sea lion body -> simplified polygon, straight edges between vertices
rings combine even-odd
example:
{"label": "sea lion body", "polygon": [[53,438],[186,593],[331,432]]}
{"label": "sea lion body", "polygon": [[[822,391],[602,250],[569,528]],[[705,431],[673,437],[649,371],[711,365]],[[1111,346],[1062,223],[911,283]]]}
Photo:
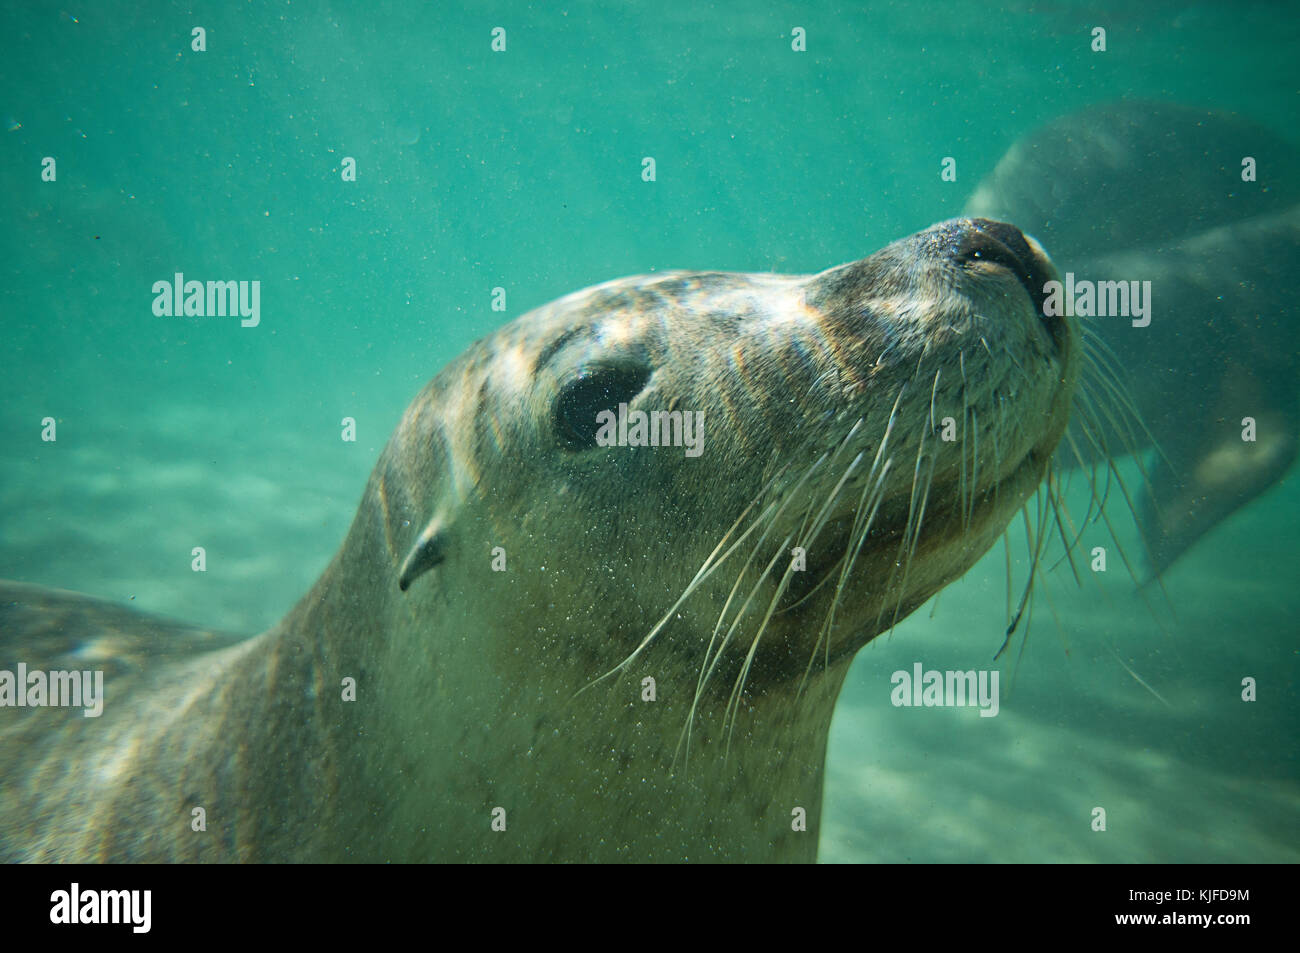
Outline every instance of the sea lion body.
{"label": "sea lion body", "polygon": [[[441,372],[411,403],[375,467],[344,545],[316,585],[276,628],[244,641],[131,614],[84,597],[12,584],[0,586],[0,648],[34,668],[107,667],[105,713],[96,720],[68,710],[0,710],[0,860],[395,861],[440,860],[814,860],[826,741],[835,700],[853,653],[971,566],[1039,484],[1066,425],[1080,360],[1074,322],[1042,315],[1041,286],[1055,274],[1043,251],[1010,225],[954,219],[897,242],[862,260],[810,276],[668,273],[601,284],[531,312],[475,345]],[[598,425],[603,412],[701,414],[696,456],[680,445],[603,445]]]}

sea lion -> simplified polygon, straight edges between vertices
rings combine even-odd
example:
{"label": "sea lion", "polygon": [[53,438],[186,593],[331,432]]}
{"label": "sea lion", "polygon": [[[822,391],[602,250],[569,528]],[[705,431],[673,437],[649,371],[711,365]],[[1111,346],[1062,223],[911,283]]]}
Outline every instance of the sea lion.
{"label": "sea lion", "polygon": [[[1076,450],[1090,465],[1101,443],[1114,456],[1158,445],[1160,452],[1146,454],[1145,479],[1131,490],[1150,577],[1161,573],[1218,523],[1279,481],[1296,459],[1300,425],[1300,382],[1295,363],[1294,330],[1300,318],[1289,286],[1300,269],[1300,178],[1295,146],[1256,123],[1233,115],[1169,103],[1123,102],[1095,106],[1057,120],[1014,144],[967,201],[966,214],[1011,220],[1049,247],[1061,271],[1087,280],[1150,281],[1153,313],[1146,327],[1113,316],[1084,322],[1109,349],[1142,424],[1115,428],[1102,414],[1092,421],[1097,442],[1080,438],[1060,454],[1063,467],[1077,463]],[[1244,419],[1255,421],[1255,441],[1243,440]]]}
{"label": "sea lion", "polygon": [[[103,717],[87,719],[77,710],[0,708],[0,859],[49,861],[814,860],[826,743],[834,702],[854,653],[969,568],[1043,480],[1067,422],[1082,356],[1073,319],[1043,314],[1043,288],[1056,274],[1043,249],[1010,224],[958,218],[894,243],[867,258],[810,276],[672,272],[599,284],[531,312],[470,347],[414,398],[378,461],[343,546],[315,586],[274,629],[246,641],[150,618],[79,595],[0,584],[0,658],[36,670],[105,670]],[[675,417],[695,414],[695,442],[683,447]],[[636,414],[661,427],[651,441]]]}

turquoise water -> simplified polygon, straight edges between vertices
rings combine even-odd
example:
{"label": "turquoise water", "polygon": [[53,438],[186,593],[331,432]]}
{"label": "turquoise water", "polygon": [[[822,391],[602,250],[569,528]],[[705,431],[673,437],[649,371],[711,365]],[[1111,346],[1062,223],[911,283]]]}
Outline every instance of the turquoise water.
{"label": "turquoise water", "polygon": [[[439,4],[105,4],[0,11],[0,228],[4,343],[0,377],[0,576],[91,593],[172,616],[251,634],[275,622],[320,573],[342,539],[371,466],[411,396],[452,357],[504,321],[567,292],[616,276],[673,268],[808,272],[865,256],[887,242],[959,213],[970,190],[1017,138],[1078,107],[1117,98],[1151,98],[1238,111],[1295,140],[1297,21],[1284,5],[1080,4],[762,4],[474,5],[472,13]],[[1215,531],[1173,570],[1149,607],[1120,573],[1078,592],[1067,570],[1048,578],[1025,651],[999,718],[895,709],[888,703],[888,674],[920,660],[937,669],[986,667],[1003,639],[1005,584],[1001,550],[857,658],[833,724],[820,857],[828,861],[1294,861],[1300,858],[1295,534],[1300,495],[1293,475]],[[180,271],[194,278],[259,278],[262,325],[244,330],[237,320],[155,318],[151,285]],[[1243,706],[1234,688],[1249,674],[1261,679],[1260,701]],[[209,548],[209,572],[191,573],[188,552],[198,539]],[[1090,52],[1089,30],[1107,27],[1108,52]],[[338,441],[341,417],[359,421],[356,443]],[[58,444],[38,440],[43,417],[58,420]],[[1091,832],[1088,812],[1105,805],[1110,829]],[[340,182],[342,157],[357,158],[358,182]],[[957,157],[957,182],[940,180],[941,157]],[[42,156],[57,158],[57,182],[40,181]],[[641,182],[641,157],[656,157],[657,182]],[[190,50],[192,27],[207,28],[207,52]],[[507,52],[490,51],[494,26],[507,28]],[[807,29],[807,53],[790,50],[794,26]],[[507,288],[506,312],[491,310],[495,286]]]}

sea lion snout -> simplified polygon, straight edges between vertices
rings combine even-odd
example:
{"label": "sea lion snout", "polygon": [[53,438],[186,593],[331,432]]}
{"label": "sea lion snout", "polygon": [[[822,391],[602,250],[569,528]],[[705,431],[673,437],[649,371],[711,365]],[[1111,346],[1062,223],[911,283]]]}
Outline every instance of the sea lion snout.
{"label": "sea lion snout", "polygon": [[1041,247],[1014,225],[982,218],[955,220],[952,232],[952,254],[957,262],[968,265],[990,264],[1010,270],[1024,288],[1055,339],[1059,317],[1045,314],[1046,285],[1053,277],[1053,267]]}

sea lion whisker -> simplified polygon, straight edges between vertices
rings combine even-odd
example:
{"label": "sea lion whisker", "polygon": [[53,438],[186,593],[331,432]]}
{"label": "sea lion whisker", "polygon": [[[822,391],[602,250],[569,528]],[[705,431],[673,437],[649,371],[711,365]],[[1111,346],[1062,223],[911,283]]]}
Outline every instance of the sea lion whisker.
{"label": "sea lion whisker", "polygon": [[[938,456],[932,453],[929,457],[930,464],[920,495],[919,505],[915,511],[915,521],[910,513],[904,537],[907,548],[903,564],[902,576],[898,588],[898,598],[890,626],[891,632],[899,620],[911,565],[918,544]],[[916,500],[916,485],[914,476],[913,499]],[[919,473],[920,459],[919,452],[917,466]]]}
{"label": "sea lion whisker", "polygon": [[[704,654],[704,664],[708,662],[715,639],[725,621],[732,602],[751,566],[760,552],[774,524],[776,515],[779,515],[780,507],[775,507],[773,511],[773,517],[769,519],[763,529],[740,568],[725,600],[714,625],[713,632]],[[703,664],[701,669],[703,673]]]}
{"label": "sea lion whisker", "polygon": [[1096,493],[1097,475],[1097,462],[1087,460],[1080,449],[1071,429],[1067,429],[1064,439],[1076,461],[1077,471],[1082,473],[1089,486],[1090,496],[1087,509],[1080,522],[1080,529],[1087,526],[1092,515],[1092,511],[1099,501]]}
{"label": "sea lion whisker", "polygon": [[[884,482],[893,459],[886,460],[874,484],[870,482],[870,473],[864,482],[862,492],[854,511],[854,521],[846,540],[846,548],[825,578],[829,578],[835,570],[839,570],[835,591],[817,639],[812,648],[809,665],[805,670],[804,677],[805,681],[818,650],[824,638],[829,653],[829,631],[832,626],[836,609],[843,594],[847,578],[852,570],[857,551],[870,529],[871,522],[884,494]],[[875,464],[871,472],[875,472]]]}
{"label": "sea lion whisker", "polygon": [[1002,349],[1003,354],[1008,357],[1013,366],[1019,371],[1026,381],[1032,384],[1033,380],[1025,368],[1020,362],[1012,350],[1009,346],[1004,346]]}
{"label": "sea lion whisker", "polygon": [[[841,554],[837,559],[826,568],[826,572],[795,601],[776,609],[776,615],[784,615],[795,610],[806,602],[819,592],[844,564],[845,554]],[[871,473],[867,473],[862,490],[864,496],[871,487]],[[854,509],[854,526],[849,535],[850,541],[857,533],[857,523],[858,511]],[[858,454],[858,460],[862,459],[863,454]],[[872,464],[872,472],[875,472],[875,464]]]}
{"label": "sea lion whisker", "polygon": [[[792,564],[787,564],[758,629],[752,640],[734,684],[723,714],[723,729],[727,735],[724,750],[724,762],[729,758],[731,742],[745,683],[760,642],[772,617],[776,605],[788,585],[793,571]],[[765,572],[764,577],[768,574],[775,563],[775,556]]]}
{"label": "sea lion whisker", "polygon": [[962,383],[961,391],[962,403],[961,444],[959,450],[959,460],[960,470],[958,499],[961,513],[963,532],[968,528],[967,515],[973,507],[974,489],[974,478],[973,473],[968,485],[966,461],[967,435],[969,424],[968,390],[964,362],[964,349],[959,352],[959,366]]}
{"label": "sea lion whisker", "polygon": [[[767,609],[748,650],[736,679],[723,716],[723,725],[727,726],[729,712],[731,716],[730,727],[726,727],[727,737],[725,752],[729,755],[731,738],[734,730],[734,716],[738,715],[740,698],[760,642],[781,599],[788,587],[794,571],[794,563],[792,559],[787,565],[768,604]],[[797,538],[799,545],[806,549],[810,548],[826,525],[828,515],[843,489],[865,456],[865,452],[858,452],[832,489],[805,533]],[[776,552],[738,613],[714,660],[715,665],[740,620],[762,583],[784,551],[791,538],[787,539]],[[700,687],[708,680],[706,676]],[[851,432],[856,432],[858,423]]]}
{"label": "sea lion whisker", "polygon": [[[1119,554],[1131,580],[1137,585],[1137,591],[1154,618],[1158,618],[1155,608],[1147,597],[1145,588],[1142,584],[1142,578],[1136,570],[1129,558],[1105,506],[1100,505],[1096,519],[1103,521],[1115,549]],[[1108,455],[1105,461],[1108,487],[1112,478],[1120,491],[1131,514],[1136,517],[1139,512],[1125,481],[1114,459]],[[1154,580],[1167,604],[1171,605],[1162,577],[1156,573]],[[1149,561],[1153,563],[1152,556],[1147,546],[1147,538],[1142,534],[1138,534],[1138,540]],[[1145,479],[1145,472],[1139,468]]]}
{"label": "sea lion whisker", "polygon": [[[849,538],[850,550],[839,560],[840,572],[835,591],[817,640],[813,645],[809,660],[796,693],[796,699],[801,696],[812,669],[819,647],[824,646],[825,654],[824,665],[829,666],[830,632],[833,625],[835,613],[844,593],[847,582],[862,546],[869,534],[880,505],[884,498],[884,484],[892,463],[891,459],[886,459],[874,484],[866,483],[855,514],[855,524]],[[869,509],[864,520],[861,515]]]}
{"label": "sea lion whisker", "polygon": [[[1090,502],[1090,509],[1095,509],[1089,518],[1082,521],[1081,526],[1093,525],[1100,520],[1100,514],[1108,502],[1112,484],[1112,472],[1109,452],[1104,447],[1101,452],[1106,454],[1099,459],[1094,458],[1090,461],[1087,473],[1094,492],[1095,506]],[[1089,438],[1096,448],[1097,442],[1081,419],[1081,430],[1085,437]],[[1100,494],[1096,491],[1100,485]]]}
{"label": "sea lion whisker", "polygon": [[[978,413],[976,408],[970,407],[972,452],[971,459],[971,485],[972,489],[969,500],[970,511],[966,514],[963,525],[967,529],[974,520],[975,490],[978,486],[979,470],[979,434]],[[994,480],[995,488],[1000,481]]]}
{"label": "sea lion whisker", "polygon": [[[1054,488],[1058,483],[1051,463],[1036,492],[1037,516],[1034,561],[1035,566],[1042,562],[1047,541],[1051,534],[1048,524],[1049,509],[1057,530],[1061,530]],[[1066,655],[1071,651],[1051,594],[1051,586],[1040,583],[1030,595],[1029,611],[1022,641],[1012,675],[1013,688],[1027,644],[1029,632],[1032,626],[1033,605],[1037,589],[1042,591]],[[1082,587],[1081,579],[1076,571],[1076,583]],[[1041,576],[1036,581],[1041,582]]]}
{"label": "sea lion whisker", "polygon": [[[1082,585],[1081,577],[1074,564],[1072,553],[1081,540],[1086,524],[1076,525],[1070,514],[1063,490],[1059,484],[1059,478],[1053,478],[1057,480],[1057,488],[1052,500],[1053,511],[1059,535],[1062,541],[1064,552],[1049,568],[1049,572],[1054,572],[1063,561],[1069,560],[1077,584]],[[1065,527],[1068,523],[1069,533],[1067,534]]]}
{"label": "sea lion whisker", "polygon": [[[797,496],[804,484],[816,469],[827,461],[827,453],[822,453],[791,488],[783,493],[781,499],[770,504],[762,519],[766,519],[766,526],[752,548],[748,558],[732,588],[733,595],[753,560],[761,550],[771,528],[784,510]],[[730,595],[721,612],[714,631],[718,631],[726,615],[726,611],[731,601]],[[739,545],[749,534],[748,531],[735,545]],[[757,525],[757,520],[755,526],[751,527],[751,532]]]}
{"label": "sea lion whisker", "polygon": [[[573,695],[571,701],[597,684],[626,669],[651,643],[690,595],[729,558],[757,527],[775,520],[802,484],[825,460],[827,455],[823,453],[813,462],[793,488],[779,501],[774,501],[755,519],[741,536],[711,565],[708,558],[670,609],[666,612],[632,652],[621,662],[608,671],[588,682]],[[726,535],[730,535],[743,517],[743,512]],[[760,494],[745,510],[745,513],[764,495]],[[765,492],[775,484],[776,476],[765,487]],[[715,547],[714,554],[725,541],[725,539]],[[777,476],[785,472],[783,467]]]}
{"label": "sea lion whisker", "polygon": [[1085,399],[1099,407],[1104,406],[1112,408],[1113,425],[1127,447],[1139,443],[1139,434],[1135,432],[1133,425],[1137,424],[1144,432],[1143,436],[1149,440],[1154,439],[1125,389],[1105,368],[1095,362],[1095,358],[1086,354],[1081,364],[1080,390],[1076,394],[1076,400]]}
{"label": "sea lion whisker", "polygon": [[[1049,507],[1052,513],[1058,533],[1064,548],[1064,555],[1048,571],[1054,570],[1063,561],[1068,560],[1073,575],[1077,586],[1082,587],[1082,579],[1073,558],[1073,550],[1079,540],[1078,534],[1072,539],[1068,538],[1063,524],[1061,520],[1061,512],[1066,505],[1060,495],[1055,472],[1049,471],[1046,481]],[[1068,510],[1066,514],[1068,520]]]}
{"label": "sea lion whisker", "polygon": [[[1132,580],[1136,584],[1140,584],[1141,578],[1130,561],[1119,538],[1107,512],[1104,508],[1100,514],[1111,536],[1113,544]],[[1114,473],[1115,479],[1130,510],[1134,515],[1138,512],[1122,476],[1112,462],[1111,469]],[[1145,540],[1139,533],[1139,541],[1145,548]]]}
{"label": "sea lion whisker", "polygon": [[[699,703],[707,686],[722,658],[725,651],[759,589],[794,537],[791,532],[776,549],[764,570],[755,581],[744,601],[735,614],[727,630],[711,656],[709,655],[725,617],[725,612],[740,585],[757,549],[752,553],[734,584],[723,611],[715,627],[702,661],[700,674],[697,679],[697,684],[674,755],[674,765],[677,759],[676,753],[685,745],[684,761],[689,759],[690,740]],[[723,727],[726,723],[726,712],[724,708]]]}
{"label": "sea lion whisker", "polygon": [[1113,645],[1108,642],[1107,644],[1121,666],[1126,670],[1129,675],[1158,700],[1167,707],[1172,709],[1174,707],[1159,694],[1156,690],[1137,674],[1123,659]]}
{"label": "sea lion whisker", "polygon": [[[880,472],[872,492],[876,495],[865,527],[859,532],[859,520],[864,500],[860,499],[858,508],[855,512],[855,525],[849,536],[850,541],[857,539],[854,557],[856,560],[856,552],[865,540],[884,495],[884,481],[892,465],[892,457],[884,458],[883,467],[881,462],[894,430],[897,412],[906,389],[905,381],[897,395],[864,485],[864,494],[873,474]],[[832,610],[842,595],[844,583],[847,576],[846,572],[839,582],[832,604]],[[816,645],[812,653],[815,658]],[[805,670],[805,679],[809,670]],[[847,569],[851,570],[851,563]]]}
{"label": "sea lion whisker", "polygon": [[705,679],[705,673],[710,669],[710,661],[713,657],[714,647],[718,640],[718,635],[726,620],[728,612],[750,568],[761,549],[773,524],[770,520],[740,568],[719,613],[704,651],[697,680],[696,695],[697,700],[702,690]]}
{"label": "sea lion whisker", "polygon": [[[825,525],[831,508],[856,468],[865,455],[864,451],[857,454],[828,496],[817,516],[810,519],[806,517],[800,533],[796,538],[796,545],[809,549]],[[812,596],[833,574],[843,557],[839,558],[808,591],[794,603],[776,610],[778,614],[789,612]]]}
{"label": "sea lion whisker", "polygon": [[[1076,415],[1063,437],[1076,461],[1078,469],[1088,482],[1090,494],[1088,506],[1076,529],[1065,505],[1063,495],[1059,497],[1060,506],[1064,509],[1074,535],[1066,550],[1067,555],[1078,542],[1089,525],[1103,517],[1109,493],[1112,477],[1119,478],[1114,458],[1101,434],[1101,428],[1095,417],[1091,396],[1081,384],[1074,397]],[[1097,459],[1088,460],[1075,439],[1074,430],[1079,430],[1090,443],[1106,470],[1106,482],[1100,497],[1097,491],[1097,470],[1099,463]],[[1060,560],[1052,566],[1052,570],[1059,566]],[[1132,500],[1128,499],[1128,504],[1132,512]]]}
{"label": "sea lion whisker", "polygon": [[1083,354],[1095,363],[1104,366],[1115,380],[1124,385],[1124,389],[1127,390],[1128,373],[1123,362],[1096,329],[1089,325],[1084,327],[1084,332],[1080,339]]}
{"label": "sea lion whisker", "polygon": [[[1113,456],[1107,452],[1105,456],[1109,468],[1113,473],[1131,513],[1136,516],[1139,511],[1120,474]],[[1136,448],[1129,443],[1126,447],[1127,453],[1133,457],[1148,493],[1151,493],[1151,485],[1144,465]],[[1118,430],[1118,426],[1113,417],[1107,412],[1107,408],[1103,406],[1102,411],[1107,414],[1107,418],[1113,429]],[[1090,405],[1090,396],[1085,394],[1080,397],[1085,403]],[[1125,439],[1121,431],[1121,440]]]}
{"label": "sea lion whisker", "polygon": [[[706,659],[707,670],[698,685],[683,731],[688,732],[704,690],[721,660],[727,647],[758,592],[794,537],[792,533],[787,535],[775,551],[763,571],[755,581],[744,601],[734,616],[728,629],[711,660]],[[723,723],[724,731],[727,720],[727,712],[730,708],[730,700],[723,714]],[[787,566],[786,577],[790,571]]]}
{"label": "sea lion whisker", "polygon": [[942,366],[936,370],[932,386],[932,390],[929,408],[929,425],[932,432],[935,428],[935,406],[937,395],[937,390],[941,375]]}
{"label": "sea lion whisker", "polygon": [[1112,427],[1119,435],[1126,454],[1132,456],[1142,478],[1144,487],[1150,498],[1154,499],[1155,495],[1141,449],[1141,441],[1128,424],[1131,417],[1145,432],[1147,441],[1158,455],[1171,465],[1158,441],[1152,436],[1136,410],[1125,405],[1123,394],[1112,389],[1113,383],[1102,379],[1103,393],[1095,397],[1089,390],[1084,391],[1083,399],[1090,401],[1098,407]]}
{"label": "sea lion whisker", "polygon": [[808,532],[799,538],[799,545],[808,548],[824,527],[832,507],[848,481],[865,456],[865,452],[859,452],[849,464],[823,503]]}
{"label": "sea lion whisker", "polygon": [[[870,470],[864,479],[864,495],[871,484],[871,478],[877,472],[895,426],[898,408],[906,388],[905,383],[899,390],[886,423],[885,429],[877,448]],[[780,613],[789,612],[811,598],[842,564],[842,556],[815,585],[797,601],[777,611]],[[855,538],[858,531],[857,519],[859,511],[855,510],[855,523],[849,539]],[[886,467],[890,464],[887,460]],[[879,479],[877,485],[881,484]]]}
{"label": "sea lion whisker", "polygon": [[1092,395],[1092,382],[1098,383],[1116,404],[1135,443],[1139,442],[1137,437],[1127,425],[1130,420],[1140,428],[1141,434],[1168,464],[1168,459],[1133,398],[1129,384],[1129,376],[1111,348],[1094,332],[1084,338],[1083,360],[1080,366],[1082,372],[1091,377],[1081,377],[1080,383],[1084,391]]}
{"label": "sea lion whisker", "polygon": [[[729,757],[731,741],[745,685],[760,643],[775,612],[778,604],[788,587],[794,571],[794,564],[792,560],[787,565],[770,600],[764,616],[752,640],[734,684],[723,715],[723,723],[727,738],[724,750],[724,761]],[[827,498],[808,535],[800,539],[800,544],[809,549],[826,524],[826,517],[854,470],[865,456],[864,452],[859,452],[851,462]],[[784,545],[769,564],[759,582],[769,574],[776,560],[784,550]],[[757,590],[757,583],[741,612],[747,607]]]}
{"label": "sea lion whisker", "polygon": [[[797,497],[799,491],[812,474],[827,458],[827,453],[822,453],[791,488],[782,494],[782,498],[769,506],[760,520],[766,519],[766,524],[737,575],[720,611],[702,658],[696,689],[683,731],[674,754],[674,765],[684,742],[686,748],[685,759],[689,758],[690,739],[696,710],[706,683],[721,657],[730,636],[746,610],[749,600],[742,604],[722,641],[718,644],[718,635],[726,619],[727,613],[745,577],[767,538],[768,534],[783,510]],[[778,547],[774,559],[780,555],[793,537],[793,533]],[[761,585],[765,572],[754,585]],[[759,524],[757,520],[751,530]]]}
{"label": "sea lion whisker", "polygon": [[1108,502],[1113,470],[1113,456],[1098,422],[1093,419],[1091,409],[1087,402],[1075,400],[1072,426],[1076,424],[1078,430],[1091,446],[1102,467],[1105,477],[1097,508],[1100,513]]}
{"label": "sea lion whisker", "polygon": [[831,564],[818,580],[796,600],[778,608],[776,614],[784,615],[796,610],[814,597],[834,576],[836,572],[840,567],[844,557],[840,556],[833,564]]}
{"label": "sea lion whisker", "polygon": [[[1002,460],[998,437],[998,433],[1005,425],[1005,407],[1000,399],[997,406],[998,414],[998,426],[992,429],[994,468],[995,473],[1001,472]],[[1001,480],[995,480],[993,484],[993,505],[996,510],[1000,495]]]}
{"label": "sea lion whisker", "polygon": [[1029,516],[1028,503],[1020,510],[1025,527],[1027,547],[1030,555],[1029,574],[1017,608],[1006,631],[1003,643],[993,657],[995,661],[1000,657],[1007,647],[1021,620],[1034,585],[1041,547],[1041,542],[1045,535],[1035,528]]}
{"label": "sea lion whisker", "polygon": [[[894,582],[898,575],[899,567],[905,563],[904,556],[908,551],[910,535],[914,527],[917,504],[917,491],[925,445],[926,431],[921,431],[917,449],[909,498],[908,517],[900,541],[898,555],[885,586],[885,593],[894,589]],[[877,616],[876,625],[880,626],[883,619],[886,607],[883,600]],[[904,568],[904,579],[899,583],[900,599],[905,581],[906,572]]]}
{"label": "sea lion whisker", "polygon": [[[778,481],[790,469],[787,463],[779,468],[750,503],[745,508],[724,534],[699,569],[687,588],[689,590],[696,585],[712,571],[713,561],[728,539],[741,523],[749,512],[765,498]],[[718,560],[719,564],[739,545],[750,531],[764,520],[774,503],[769,503],[769,507],[755,519],[749,530],[737,540],[724,556]]]}
{"label": "sea lion whisker", "polygon": [[839,372],[837,368],[832,366],[825,371],[813,380],[805,393],[805,400],[811,397],[820,383],[824,380],[830,377],[836,377],[838,381]]}
{"label": "sea lion whisker", "polygon": [[[1028,502],[1024,509],[1027,546],[1030,551],[1030,573],[1022,599],[1021,610],[1024,615],[1024,626],[1020,643],[1012,669],[1010,690],[1014,691],[1014,686],[1023,660],[1032,626],[1033,614],[1036,593],[1041,587],[1037,585],[1039,580],[1036,571],[1041,561],[1042,549],[1048,536],[1045,526],[1044,497],[1043,488],[1045,484],[1041,482],[1033,495],[1037,519],[1031,525],[1028,516]],[[1026,600],[1028,609],[1025,613]]]}
{"label": "sea lion whisker", "polygon": [[[840,454],[850,443],[864,422],[864,418],[859,417],[846,435],[837,444],[827,464],[828,469],[833,466]],[[813,508],[811,504],[805,512],[801,528],[796,538],[802,539],[809,535],[810,522],[813,518]],[[837,486],[828,499],[819,516],[824,515],[829,508],[839,490]],[[851,466],[850,470],[857,465],[863,454],[859,453]],[[840,480],[847,479],[848,472]],[[804,542],[798,544],[807,546]]]}
{"label": "sea lion whisker", "polygon": [[[679,751],[684,739],[686,746],[686,755],[688,759],[691,733],[697,704],[702,695],[707,673],[711,672],[725,645],[725,636],[722,644],[718,645],[717,655],[713,654],[715,644],[718,644],[718,636],[726,619],[728,611],[750,568],[761,549],[779,513],[779,509],[773,515],[755,543],[735,579],[720,611],[704,651],[691,708],[678,745]],[[743,606],[733,622],[733,629],[743,611]],[[777,550],[777,556],[784,550],[784,543]],[[793,498],[792,494],[785,497],[786,502]],[[792,538],[787,536],[786,544]],[[677,756],[675,751],[674,764]]]}
{"label": "sea lion whisker", "polygon": [[1005,612],[1006,626],[1010,627],[1012,616],[1013,582],[1010,535],[1009,526],[1003,530],[1001,535],[1003,544],[1005,564],[1006,589],[1005,596]]}
{"label": "sea lion whisker", "polygon": [[[1044,582],[1037,587],[1045,600],[1052,618],[1064,654],[1069,657],[1071,650],[1067,632],[1057,611],[1052,595],[1052,587]],[[1018,675],[1026,644],[1022,643],[1012,675],[1011,691],[1014,691],[1014,686]],[[1032,618],[1026,629],[1026,640],[1029,626],[1032,622]]]}

